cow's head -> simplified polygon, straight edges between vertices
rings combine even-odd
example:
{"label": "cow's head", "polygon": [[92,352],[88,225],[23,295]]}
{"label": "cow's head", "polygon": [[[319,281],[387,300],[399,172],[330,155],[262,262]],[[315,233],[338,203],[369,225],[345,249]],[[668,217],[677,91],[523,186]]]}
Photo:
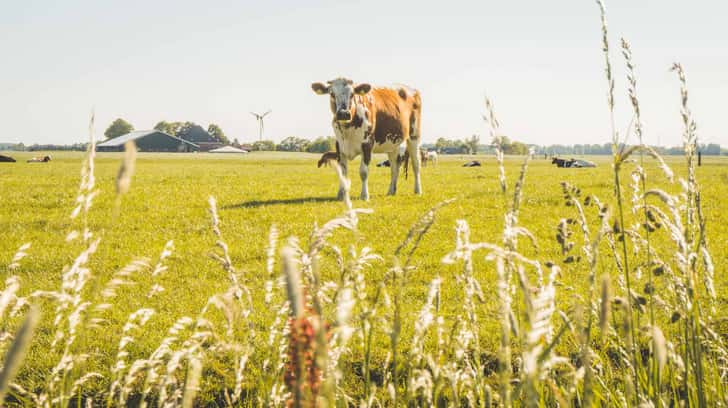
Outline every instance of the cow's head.
{"label": "cow's head", "polygon": [[371,90],[371,85],[364,83],[354,86],[351,80],[344,78],[338,78],[327,82],[326,85],[318,82],[312,84],[312,88],[315,93],[321,95],[329,94],[330,98],[330,104],[331,110],[335,117],[336,121],[343,123],[347,123],[352,120],[356,113],[353,99],[355,95],[364,95]]}

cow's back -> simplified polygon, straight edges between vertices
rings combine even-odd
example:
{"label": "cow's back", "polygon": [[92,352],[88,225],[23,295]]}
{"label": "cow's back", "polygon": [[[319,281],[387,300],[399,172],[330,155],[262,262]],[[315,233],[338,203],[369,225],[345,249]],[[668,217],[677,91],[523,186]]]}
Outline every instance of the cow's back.
{"label": "cow's back", "polygon": [[382,150],[376,147],[397,146],[410,137],[419,137],[420,111],[421,102],[419,92],[405,87],[396,88],[374,88],[367,97],[368,102],[372,105],[371,109],[374,113],[374,126],[373,133],[375,145],[375,150]]}

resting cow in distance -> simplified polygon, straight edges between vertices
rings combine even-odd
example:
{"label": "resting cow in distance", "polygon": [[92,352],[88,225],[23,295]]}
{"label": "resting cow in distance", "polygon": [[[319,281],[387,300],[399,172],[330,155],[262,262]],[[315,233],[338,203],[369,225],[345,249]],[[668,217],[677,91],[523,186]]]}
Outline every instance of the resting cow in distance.
{"label": "resting cow in distance", "polygon": [[552,160],[552,164],[556,164],[558,168],[571,168],[575,161],[575,159],[563,159],[554,157]]}
{"label": "resting cow in distance", "polygon": [[[398,163],[399,146],[404,143],[411,159],[414,175],[414,190],[416,194],[421,194],[419,145],[421,140],[421,100],[419,91],[403,86],[393,88],[381,87],[373,87],[368,83],[354,84],[352,80],[344,78],[337,78],[324,84],[317,82],[312,84],[313,91],[320,95],[329,95],[331,111],[333,115],[332,124],[336,138],[336,156],[343,173],[347,175],[348,163],[360,155],[362,156],[359,172],[362,182],[361,199],[368,200],[369,196],[367,180],[372,153],[388,153],[390,163]],[[396,194],[399,166],[391,166],[391,177],[388,195]],[[338,198],[343,200],[344,186],[340,185]]]}
{"label": "resting cow in distance", "polygon": [[43,162],[43,163],[51,161],[51,157],[48,155],[40,157],[34,157],[30,159],[27,160],[28,163],[38,163]]}

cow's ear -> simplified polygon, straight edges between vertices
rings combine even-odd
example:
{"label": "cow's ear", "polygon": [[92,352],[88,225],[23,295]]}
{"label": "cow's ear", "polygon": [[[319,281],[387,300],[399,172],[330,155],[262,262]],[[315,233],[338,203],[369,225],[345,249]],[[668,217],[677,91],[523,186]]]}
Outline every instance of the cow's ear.
{"label": "cow's ear", "polygon": [[311,86],[314,92],[319,95],[328,94],[329,92],[329,87],[319,82],[314,82]]}
{"label": "cow's ear", "polygon": [[356,86],[354,89],[355,94],[359,95],[363,95],[367,93],[371,90],[371,85],[366,83],[364,83]]}

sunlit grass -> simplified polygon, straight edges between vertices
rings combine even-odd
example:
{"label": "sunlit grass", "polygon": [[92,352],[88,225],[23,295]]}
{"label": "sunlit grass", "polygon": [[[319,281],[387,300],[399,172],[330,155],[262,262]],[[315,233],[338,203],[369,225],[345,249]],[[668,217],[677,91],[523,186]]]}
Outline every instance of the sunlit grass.
{"label": "sunlit grass", "polygon": [[[249,344],[263,348],[275,314],[263,301],[269,229],[276,224],[282,242],[291,235],[307,239],[315,222],[320,225],[344,212],[342,203],[332,200],[339,184],[333,171],[317,169],[314,154],[255,153],[242,157],[182,154],[139,154],[131,189],[115,212],[115,178],[122,154],[98,154],[96,161],[98,195],[88,216],[88,227],[102,241],[87,265],[92,272],[88,297],[99,291],[114,273],[136,258],[148,258],[153,265],[169,239],[174,241],[174,252],[165,262],[169,269],[156,280],[146,272],[134,277],[132,286],[121,287],[101,329],[83,329],[78,342],[90,354],[75,372],[98,371],[107,377],[115,359],[122,326],[129,315],[141,307],[156,311],[128,347],[130,361],[148,357],[180,316],[196,316],[213,294],[224,293],[230,284],[227,273],[211,256],[217,240],[211,229],[207,198],[216,197],[222,232],[233,264],[253,293],[252,331],[259,333]],[[454,248],[456,219],[468,220],[472,242],[501,243],[506,212],[512,199],[501,194],[497,167],[492,157],[477,157],[485,166],[478,168],[460,167],[470,156],[444,156],[438,165],[424,168],[424,196],[414,196],[411,180],[401,180],[398,196],[386,197],[389,169],[376,169],[370,173],[370,202],[353,201],[355,207],[372,208],[373,214],[361,214],[357,232],[337,232],[329,242],[347,252],[349,245],[368,246],[385,259],[363,270],[370,295],[387,273],[395,249],[405,237],[408,229],[430,208],[447,199],[457,200],[437,211],[435,223],[422,238],[400,296],[403,316],[416,316],[425,301],[429,284],[437,276],[441,277],[440,314],[449,325],[458,320],[463,300],[462,283],[454,279],[461,267],[441,264],[442,258]],[[15,271],[3,267],[3,279],[15,273],[20,279],[20,296],[36,290],[52,290],[59,286],[61,273],[85,246],[63,240],[75,224],[67,217],[74,206],[82,154],[56,154],[49,164],[4,163],[0,175],[0,227],[3,232],[0,250],[9,263],[18,248],[27,241],[33,244]],[[564,204],[560,182],[565,181],[607,201],[613,197],[611,158],[595,157],[596,169],[558,169],[539,157],[530,162],[523,190],[519,224],[530,229],[539,244],[535,250],[523,240],[518,248],[525,256],[552,261],[562,267],[556,299],[558,309],[568,311],[578,305],[578,294],[587,291],[585,260],[566,264],[555,237],[560,219],[575,217]],[[697,172],[716,272],[718,317],[726,308],[726,284],[721,272],[728,254],[718,248],[728,247],[728,228],[721,202],[728,178],[728,168],[723,158],[707,158]],[[494,361],[498,349],[500,325],[494,265],[475,255],[473,271],[483,290],[485,303],[478,304],[480,349],[486,360]],[[17,381],[30,390],[43,386],[58,356],[47,348],[52,339],[53,302],[42,301],[42,321]],[[221,400],[223,382],[232,388],[234,372],[225,357],[205,359],[201,398]],[[347,371],[344,383],[351,395],[360,395],[362,349],[356,345],[342,363]],[[375,336],[371,353],[374,370],[380,377],[389,344],[382,332]],[[609,251],[601,249],[598,274],[617,275]],[[508,186],[513,186],[522,158],[505,158]],[[410,317],[402,320],[402,348],[408,347],[415,323]],[[333,262],[321,262],[321,279],[336,281],[339,275]],[[261,366],[254,349],[251,353],[248,377],[253,377]],[[155,281],[166,289],[150,299],[145,296]],[[683,159],[671,159],[667,162],[680,174]],[[109,389],[103,380],[89,383],[89,389]],[[568,341],[557,346],[561,355],[572,353]],[[256,393],[257,383],[246,380],[246,392]],[[660,174],[652,162],[646,167],[650,174]],[[360,185],[354,178],[351,195],[356,196]],[[492,384],[496,378],[492,367],[487,377]]]}

